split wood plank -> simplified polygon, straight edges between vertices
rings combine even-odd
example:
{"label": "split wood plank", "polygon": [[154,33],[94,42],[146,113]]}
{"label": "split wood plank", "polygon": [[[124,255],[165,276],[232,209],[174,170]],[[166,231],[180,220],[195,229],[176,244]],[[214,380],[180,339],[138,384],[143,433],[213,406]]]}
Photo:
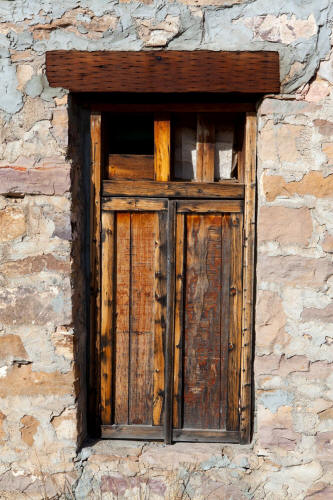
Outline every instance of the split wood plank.
{"label": "split wood plank", "polygon": [[146,211],[166,211],[168,207],[168,203],[167,200],[154,199],[130,198],[115,197],[109,199],[105,198],[103,202],[103,209],[106,210],[126,211],[135,211],[139,212]]}
{"label": "split wood plank", "polygon": [[251,436],[251,402],[252,368],[252,341],[253,319],[254,277],[255,228],[256,206],[256,149],[257,119],[255,113],[246,113],[245,136],[245,186],[244,229],[243,285],[243,304],[242,337],[241,372],[240,403],[240,421],[241,443],[249,443]]}
{"label": "split wood plank", "polygon": [[205,214],[196,215],[190,214],[186,216],[187,241],[186,252],[185,320],[184,341],[184,411],[184,427],[203,428],[212,428],[217,429],[219,425],[220,401],[220,319],[221,261],[221,215]]}
{"label": "split wood plank", "polygon": [[164,431],[162,426],[141,425],[102,425],[102,438],[109,439],[124,439],[147,440],[163,440],[164,435]]}
{"label": "split wood plank", "polygon": [[154,274],[155,278],[154,283],[154,382],[153,395],[154,393],[153,405],[153,425],[157,426],[163,424],[163,414],[165,394],[165,365],[164,348],[166,337],[166,310],[167,292],[166,288],[167,284],[167,235],[165,229],[167,225],[167,213],[160,212],[155,218],[155,253]]}
{"label": "split wood plank", "polygon": [[241,212],[243,209],[243,202],[240,200],[212,200],[208,201],[194,200],[190,200],[182,201],[184,200],[177,202],[177,212],[182,213],[189,213],[193,212],[198,213],[215,213],[222,212],[226,213],[233,212]]}
{"label": "split wood plank", "polygon": [[241,346],[242,322],[242,251],[243,214],[231,214],[230,218],[231,226],[231,251],[230,274],[230,319],[229,342],[228,379],[228,401],[227,430],[239,430],[239,408],[240,386],[240,368]]}
{"label": "split wood plank", "polygon": [[181,182],[166,182],[144,181],[116,181],[108,180],[103,182],[103,196],[138,196],[143,197],[147,196],[173,198],[181,198],[185,197],[206,199],[209,198],[217,198],[221,197],[232,199],[242,199],[244,195],[244,185],[237,182],[230,181],[211,183]]}
{"label": "split wood plank", "polygon": [[154,250],[156,235],[154,230],[157,213],[131,213],[131,300],[130,323],[130,379],[129,402],[129,424],[152,424],[153,390],[153,342],[154,320],[152,313],[154,306]]}
{"label": "split wood plank", "polygon": [[155,180],[164,182],[170,180],[170,159],[171,137],[170,114],[156,114],[154,117],[154,172]]}
{"label": "split wood plank", "polygon": [[113,290],[114,249],[114,213],[110,212],[102,212],[102,279],[101,302],[101,418],[102,424],[112,424],[112,375],[113,369],[112,362],[113,332],[113,309],[114,305]]}
{"label": "split wood plank", "polygon": [[196,181],[201,182],[214,182],[214,171],[215,149],[215,123],[209,115],[204,113],[197,113],[197,139],[196,162]]}
{"label": "split wood plank", "polygon": [[154,180],[154,159],[153,155],[110,154],[108,162],[108,179],[141,180]]}
{"label": "split wood plank", "polygon": [[221,290],[221,344],[220,352],[221,362],[221,389],[220,412],[220,429],[226,429],[227,406],[228,372],[228,348],[230,321],[230,277],[231,255],[231,242],[230,219],[230,214],[222,214],[222,256],[221,281],[222,285]]}
{"label": "split wood plank", "polygon": [[89,375],[89,405],[88,424],[91,435],[97,435],[99,424],[100,380],[100,281],[100,236],[101,202],[101,181],[102,159],[102,117],[100,112],[91,113],[90,122],[91,158],[90,191],[90,294],[90,307],[89,346],[90,352]]}
{"label": "split wood plank", "polygon": [[168,206],[167,235],[167,314],[165,352],[165,408],[164,429],[165,435],[164,440],[166,444],[171,444],[172,440],[173,410],[173,363],[174,341],[174,321],[175,299],[175,252],[176,230],[176,202],[169,199]]}
{"label": "split wood plank", "polygon": [[185,277],[184,270],[185,233],[185,214],[176,213],[176,244],[175,271],[176,275],[175,292],[175,315],[174,338],[174,378],[173,401],[173,427],[176,428],[181,426],[182,418],[182,392],[183,344],[183,340],[184,302],[183,298]]}
{"label": "split wood plank", "polygon": [[176,442],[201,442],[205,443],[212,442],[239,443],[240,437],[240,433],[236,431],[225,431],[221,430],[205,429],[199,430],[195,428],[192,429],[174,429],[173,434],[173,440]]}
{"label": "split wood plank", "polygon": [[116,281],[115,291],[116,303],[115,307],[116,311],[116,317],[115,324],[116,328],[115,335],[115,378],[114,385],[115,416],[114,421],[117,424],[128,424],[128,403],[129,371],[129,350],[130,320],[130,259],[131,243],[130,236],[131,232],[130,223],[130,213],[123,213],[121,212],[116,214],[116,263],[115,267]]}

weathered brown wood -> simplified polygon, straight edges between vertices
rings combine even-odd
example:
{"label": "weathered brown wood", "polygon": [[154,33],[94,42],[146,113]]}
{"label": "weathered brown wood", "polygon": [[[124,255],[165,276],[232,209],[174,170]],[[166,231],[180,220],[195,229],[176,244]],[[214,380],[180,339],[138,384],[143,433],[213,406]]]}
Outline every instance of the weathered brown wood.
{"label": "weathered brown wood", "polygon": [[213,442],[239,443],[240,437],[240,433],[236,431],[229,431],[206,429],[174,429],[173,434],[173,440],[176,442]]}
{"label": "weathered brown wood", "polygon": [[113,290],[114,245],[114,214],[111,212],[102,212],[102,266],[101,311],[101,418],[102,424],[112,424],[112,408],[111,404],[112,390],[112,375],[113,371],[112,360],[113,334],[113,309],[114,305]]}
{"label": "weathered brown wood", "polygon": [[153,92],[167,93],[174,92],[214,92],[272,93],[280,91],[279,61],[279,52],[257,51],[236,52],[208,51],[204,50],[196,51],[103,51],[96,52],[68,50],[46,52],[46,72],[49,84],[53,87],[63,87],[75,92],[140,92],[144,93]]}
{"label": "weathered brown wood", "polygon": [[215,124],[209,115],[202,113],[198,113],[197,118],[197,142],[196,159],[197,157],[196,166],[196,181],[201,182],[214,182],[214,171],[215,149]]}
{"label": "weathered brown wood", "polygon": [[108,164],[108,179],[141,180],[154,180],[154,157],[151,155],[140,155],[110,154]]}
{"label": "weathered brown wood", "polygon": [[123,439],[146,440],[163,440],[164,434],[162,426],[138,425],[103,425],[101,431],[101,437],[107,439]]}
{"label": "weathered brown wood", "polygon": [[240,368],[241,346],[242,320],[242,248],[243,214],[231,214],[230,218],[231,226],[231,251],[230,274],[230,318],[229,341],[228,378],[228,397],[227,430],[239,430],[239,407],[240,385]]}
{"label": "weathered brown wood", "polygon": [[201,102],[159,103],[122,103],[116,102],[106,103],[92,102],[89,106],[91,110],[98,111],[120,113],[156,113],[160,112],[179,113],[198,113],[202,112],[217,113],[243,113],[256,110],[256,102],[242,102],[238,101],[234,102],[222,102],[220,101],[215,103],[209,102]]}
{"label": "weathered brown wood", "polygon": [[209,201],[195,200],[182,201],[177,202],[177,212],[182,213],[189,213],[193,212],[198,213],[213,213],[222,212],[226,213],[231,212],[241,212],[243,209],[243,204],[242,200],[213,200]]}
{"label": "weathered brown wood", "polygon": [[198,198],[217,198],[221,197],[233,199],[242,199],[244,194],[244,185],[236,182],[228,181],[216,183],[175,182],[134,181],[109,181],[103,181],[103,195],[106,196],[151,196],[156,197],[179,198],[185,197]]}
{"label": "weathered brown wood", "polygon": [[130,379],[129,402],[129,424],[152,424],[153,393],[153,366],[154,362],[153,349],[154,317],[152,313],[154,306],[154,250],[156,238],[155,229],[155,220],[157,213],[131,213],[131,301],[130,324]]}
{"label": "weathered brown wood", "polygon": [[130,198],[115,197],[110,199],[106,198],[103,201],[103,210],[130,211],[166,211],[168,207],[168,203],[167,200],[154,199]]}
{"label": "weathered brown wood", "polygon": [[253,326],[254,266],[255,230],[256,196],[256,123],[256,117],[255,113],[247,113],[246,117],[245,134],[245,184],[246,182],[244,217],[244,246],[243,269],[243,304],[242,337],[240,404],[241,409],[240,422],[241,441],[244,443],[250,442],[251,432],[251,395],[252,373],[252,334]]}
{"label": "weathered brown wood", "polygon": [[129,375],[129,337],[130,327],[129,323],[130,309],[130,250],[131,246],[130,235],[130,213],[116,213],[116,245],[115,272],[116,276],[115,297],[116,318],[115,323],[115,360],[114,403],[115,411],[114,422],[117,424],[128,424],[128,397]]}
{"label": "weathered brown wood", "polygon": [[89,404],[88,421],[89,429],[92,435],[96,435],[99,424],[100,417],[99,412],[100,388],[100,221],[101,215],[100,211],[102,154],[102,117],[100,112],[91,113],[90,122],[91,156],[90,193],[90,289],[91,293],[90,298],[90,315],[89,338],[90,359],[89,368],[89,395],[88,400]]}
{"label": "weathered brown wood", "polygon": [[170,114],[156,114],[154,117],[154,179],[157,181],[170,181],[170,152],[171,144],[170,146],[171,137]]}
{"label": "weathered brown wood", "polygon": [[228,384],[228,348],[230,321],[230,278],[231,256],[231,239],[230,214],[222,214],[222,258],[221,281],[221,345],[220,349],[221,363],[221,388],[220,411],[220,428],[226,429]]}
{"label": "weathered brown wood", "polygon": [[167,223],[167,213],[160,212],[155,219],[155,252],[154,273],[155,277],[154,290],[154,387],[153,392],[154,396],[153,403],[153,425],[161,425],[163,422],[163,411],[165,395],[165,364],[164,347],[166,339],[166,317],[167,313],[166,309],[167,283],[167,234],[165,230]]}
{"label": "weathered brown wood", "polygon": [[183,374],[184,398],[184,427],[217,429],[219,425],[220,399],[220,304],[219,294],[221,287],[221,215],[206,214],[194,215],[190,214],[186,216],[187,232],[186,263],[185,308],[184,351],[184,370]]}
{"label": "weathered brown wood", "polygon": [[184,302],[183,298],[185,277],[184,272],[184,253],[185,249],[184,245],[185,241],[185,215],[177,213],[176,220],[176,242],[175,271],[176,275],[175,290],[175,305],[174,338],[174,374],[173,397],[173,427],[176,428],[181,426],[182,418],[182,370],[183,348],[183,314]]}
{"label": "weathered brown wood", "polygon": [[172,414],[173,408],[173,363],[174,329],[175,286],[175,252],[176,230],[176,202],[169,200],[168,205],[167,236],[167,323],[165,349],[165,408],[164,431],[165,433],[164,440],[166,444],[172,443],[172,432],[173,418]]}

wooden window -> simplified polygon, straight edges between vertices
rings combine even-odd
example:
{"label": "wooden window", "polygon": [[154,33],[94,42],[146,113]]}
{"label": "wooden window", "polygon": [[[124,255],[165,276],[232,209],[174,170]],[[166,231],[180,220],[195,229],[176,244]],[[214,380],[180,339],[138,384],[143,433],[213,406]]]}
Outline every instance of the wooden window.
{"label": "wooden window", "polygon": [[92,409],[104,438],[163,439],[168,443],[176,441],[195,441],[248,442],[251,434],[251,359],[255,201],[256,117],[254,111],[242,112],[232,105],[225,113],[222,105],[197,107],[195,113],[191,105],[184,106],[181,113],[169,103],[165,110],[158,106],[145,110],[132,106],[122,112],[119,103],[114,110],[111,104],[91,113],[92,170],[91,247],[91,306],[92,356],[90,375]]}

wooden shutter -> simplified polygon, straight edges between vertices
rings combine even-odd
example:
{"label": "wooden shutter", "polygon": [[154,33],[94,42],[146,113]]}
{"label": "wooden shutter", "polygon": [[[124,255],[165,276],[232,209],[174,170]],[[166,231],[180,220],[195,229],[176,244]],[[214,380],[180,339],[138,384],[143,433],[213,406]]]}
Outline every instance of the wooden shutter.
{"label": "wooden shutter", "polygon": [[102,396],[101,400],[103,437],[163,438],[162,428],[164,408],[165,365],[164,350],[166,326],[166,239],[167,201],[155,199],[114,198],[104,201],[102,208],[102,291],[101,374]]}
{"label": "wooden shutter", "polygon": [[177,201],[176,237],[176,286],[174,367],[173,438],[177,441],[195,440],[199,441],[238,440],[239,434],[240,349],[241,339],[242,278],[242,235],[243,225],[242,202],[234,200],[230,201]]}

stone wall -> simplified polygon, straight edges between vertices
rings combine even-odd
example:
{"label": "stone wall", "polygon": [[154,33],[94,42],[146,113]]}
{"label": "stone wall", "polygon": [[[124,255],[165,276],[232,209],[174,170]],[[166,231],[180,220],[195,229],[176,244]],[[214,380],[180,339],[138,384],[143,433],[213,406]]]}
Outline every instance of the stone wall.
{"label": "stone wall", "polygon": [[[269,0],[185,0],[181,2],[135,2],[99,0],[0,0],[0,12],[0,362],[0,498],[131,498],[170,499],[333,499],[333,305],[333,57],[331,47],[332,4],[327,0],[273,2]],[[78,140],[87,135],[86,120],[64,90],[50,88],[45,77],[45,51],[52,49],[114,50],[141,50],[145,48],[236,50],[280,50],[282,95],[265,97],[259,106],[258,161],[258,235],[255,378],[255,431],[251,446],[178,444],[169,447],[154,443],[96,442],[79,447],[85,434],[85,244],[87,147]]]}

